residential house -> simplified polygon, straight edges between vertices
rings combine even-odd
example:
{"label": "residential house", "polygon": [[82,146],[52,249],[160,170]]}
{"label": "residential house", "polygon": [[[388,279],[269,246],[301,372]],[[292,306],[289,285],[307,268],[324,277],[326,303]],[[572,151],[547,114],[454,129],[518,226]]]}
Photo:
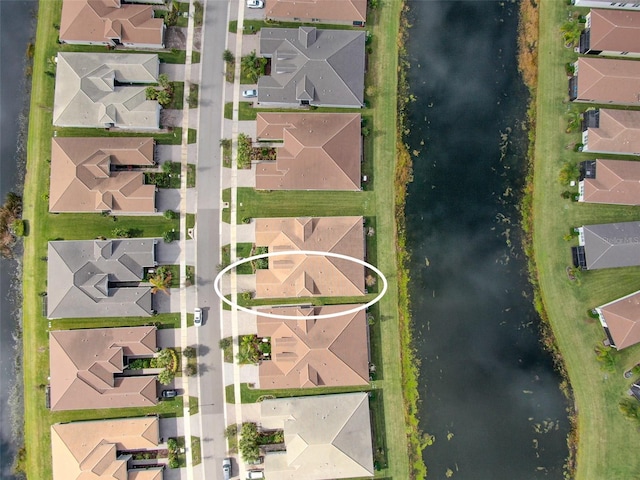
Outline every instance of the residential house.
{"label": "residential house", "polygon": [[55,424],[51,426],[52,468],[52,480],[87,480],[91,479],[134,480],[163,480],[163,466],[153,464],[145,468],[133,459],[133,454],[146,452],[153,453],[159,450],[160,438],[160,422],[158,416],[148,416],[141,418],[128,418]]}
{"label": "residential house", "polygon": [[257,118],[257,139],[261,142],[283,142],[271,144],[277,149],[277,157],[275,161],[260,161],[256,166],[256,188],[267,190],[360,190],[362,153],[361,114],[320,113],[258,113]]}
{"label": "residential house", "polygon": [[596,308],[600,322],[604,330],[610,345],[618,350],[623,349],[636,344],[640,341],[640,291],[639,291],[616,300]]}
{"label": "residential house", "polygon": [[153,406],[157,403],[156,375],[124,374],[129,361],[134,358],[151,357],[157,352],[156,335],[156,326],[108,328],[55,331],[49,332],[50,380],[50,407],[52,411]]}
{"label": "residential house", "polygon": [[595,159],[587,161],[581,163],[581,180],[579,184],[579,201],[582,202],[627,205],[640,205],[640,162],[632,161]]}
{"label": "residential house", "polygon": [[49,203],[49,212],[103,212],[131,214],[136,213],[155,213],[155,202],[156,186],[145,184],[144,172],[139,168],[154,167],[154,139],[150,138],[101,137],[97,138],[75,137],[58,137],[52,139]]}
{"label": "residential house", "polygon": [[572,101],[633,106],[640,106],[640,62],[635,61],[593,57],[581,57],[574,63],[575,73],[569,82],[569,96]]}
{"label": "residential house", "polygon": [[[261,360],[259,367],[259,388],[266,389],[312,388],[323,386],[338,386],[367,385],[369,381],[368,329],[364,310],[349,314],[321,320],[307,317],[317,315],[342,312],[357,307],[357,305],[336,305],[319,307],[281,307],[259,310],[257,322],[257,337],[268,338],[271,346],[270,358]],[[291,320],[275,319],[261,316],[260,313],[277,314],[291,316]]]}
{"label": "residential house", "polygon": [[152,130],[159,129],[160,107],[157,101],[146,99],[146,86],[157,84],[159,69],[159,62],[157,54],[126,54],[63,52],[57,54],[57,67],[53,116],[53,125],[64,127],[83,127]]}
{"label": "residential house", "polygon": [[135,48],[164,48],[165,23],[163,18],[154,18],[154,8],[149,5],[132,5],[124,4],[119,0],[63,0],[59,39],[61,43],[93,45],[103,45],[113,47],[120,45]]}
{"label": "residential house", "polygon": [[618,154],[640,155],[640,111],[600,109],[586,111],[583,116],[583,130],[582,137],[583,151],[588,152]]}
{"label": "residential house", "polygon": [[632,57],[640,56],[640,9],[636,12],[619,10],[592,9],[586,18],[586,29],[581,33],[579,48],[580,53],[594,55],[622,55]]}
{"label": "residential house", "polygon": [[314,27],[300,27],[296,29],[262,28],[260,32],[260,55],[270,60],[270,74],[259,78],[258,83],[258,103],[268,105],[296,106],[305,105],[357,108],[364,106],[365,40],[366,32],[349,30],[321,30]]}
{"label": "residential house", "polygon": [[626,222],[622,223],[602,224],[585,226],[578,228],[579,238],[579,246],[572,249],[574,266],[589,270],[640,265],[640,222]]}
{"label": "residential house", "polygon": [[296,0],[271,0],[266,2],[265,18],[276,21],[295,22],[303,22],[308,23],[313,22],[328,23],[358,26],[362,27],[366,24],[367,0],[308,0],[304,1]]}
{"label": "residential house", "polygon": [[573,4],[577,7],[582,7],[601,8],[612,9],[633,10],[640,11],[640,2],[627,0],[623,1],[603,0],[572,0]]}
{"label": "residential house", "polygon": [[155,255],[158,238],[137,238],[133,239],[64,241],[53,241],[48,243],[48,273],[47,318],[119,317],[128,316],[149,316],[153,313],[151,287],[147,284],[140,284],[145,278],[145,271],[156,266]]}
{"label": "residential house", "polygon": [[283,429],[286,452],[266,453],[264,461],[264,471],[266,480],[311,480],[374,477],[370,415],[367,392],[345,394],[313,396],[264,400],[260,403],[261,425],[264,430]]}
{"label": "residential house", "polygon": [[[294,254],[269,257],[269,269],[258,269],[256,273],[256,297],[262,298],[306,297],[317,296],[356,296],[364,294],[364,266],[352,261],[327,256],[298,254]],[[341,254],[360,260],[364,260],[364,234],[362,217],[330,217],[310,218],[269,218],[256,220],[256,246],[267,246],[269,252],[301,251],[317,251]]]}

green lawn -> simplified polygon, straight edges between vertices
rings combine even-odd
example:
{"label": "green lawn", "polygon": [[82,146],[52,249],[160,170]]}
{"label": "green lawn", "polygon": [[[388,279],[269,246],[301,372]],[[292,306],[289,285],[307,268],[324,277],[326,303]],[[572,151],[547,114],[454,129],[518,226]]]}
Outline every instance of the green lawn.
{"label": "green lawn", "polygon": [[[290,112],[292,109],[280,108],[254,108],[253,103],[241,101],[239,104],[239,115],[238,119],[241,121],[255,120],[259,112]],[[370,115],[369,109],[347,108],[321,107],[313,107],[308,111],[312,112],[325,113],[360,113],[364,115]],[[224,118],[228,119],[232,119],[233,109],[233,102],[227,102],[224,107]]]}
{"label": "green lawn", "polygon": [[[237,243],[236,246],[236,256],[238,259],[243,258],[248,258],[251,254],[254,244],[250,243]],[[247,262],[240,265],[236,268],[236,273],[240,275],[249,274],[253,274],[254,270],[250,262]],[[222,263],[226,266],[230,264],[230,245],[228,244],[221,247],[222,255]]]}
{"label": "green lawn", "polygon": [[[262,399],[271,398],[280,398],[305,396],[366,391],[371,388],[367,385],[363,386],[343,387],[328,387],[308,388],[290,389],[266,390],[250,388],[247,383],[240,383],[241,395],[241,403],[254,403]],[[225,387],[227,403],[235,403],[233,385],[229,385]]]}
{"label": "green lawn", "polygon": [[575,398],[575,404],[578,415],[576,479],[636,478],[640,469],[640,459],[635,453],[635,447],[640,441],[640,432],[636,425],[624,419],[618,409],[618,402],[624,397],[632,379],[624,380],[622,373],[640,360],[640,346],[635,346],[614,354],[617,364],[613,372],[602,371],[593,350],[606,337],[598,321],[588,317],[587,310],[637,290],[640,283],[640,268],[612,269],[580,273],[576,282],[570,282],[564,269],[571,264],[570,246],[576,244],[563,239],[569,228],[585,224],[632,220],[640,219],[640,209],[633,207],[580,204],[562,199],[560,195],[567,188],[558,181],[559,172],[564,162],[578,162],[596,156],[573,152],[571,145],[579,141],[579,133],[565,133],[568,122],[567,112],[574,108],[568,104],[565,64],[576,58],[573,51],[564,47],[559,29],[568,16],[566,2],[545,0],[540,3],[539,83],[537,89],[537,130],[535,148],[533,195],[533,245],[544,306],[568,371]]}
{"label": "green lawn", "polygon": [[[242,223],[248,219],[259,218],[298,216],[323,216],[360,215],[369,216],[375,213],[376,200],[374,192],[350,192],[304,191],[257,191],[252,188],[238,188],[238,208],[237,213],[238,223]],[[230,216],[229,209],[224,209],[223,214],[223,221],[229,222]],[[230,191],[225,189],[222,196],[224,201],[230,201]]]}
{"label": "green lawn", "polygon": [[[146,54],[153,53],[158,55],[160,62],[174,64],[184,64],[186,59],[186,52],[183,50],[139,50],[126,49],[126,53],[139,53]],[[61,51],[78,52],[118,53],[113,50],[109,49],[105,46],[93,45],[77,45],[65,44],[63,45],[58,45],[57,50]],[[59,17],[61,15],[55,14]]]}
{"label": "green lawn", "polygon": [[[165,313],[147,317],[126,317],[104,318],[80,318],[51,320],[51,330],[58,330],[92,328],[135,326],[141,326],[156,325],[159,329],[174,328],[180,328],[180,315],[177,313]],[[155,295],[162,295],[161,292]]]}
{"label": "green lawn", "polygon": [[160,400],[154,407],[138,407],[114,409],[98,409],[54,412],[50,413],[51,423],[62,423],[85,420],[99,420],[107,418],[120,418],[139,417],[151,414],[157,414],[163,417],[179,417],[183,416],[183,403],[181,397],[177,397],[172,399]]}
{"label": "green lawn", "polygon": [[171,82],[173,89],[173,95],[171,103],[166,107],[169,109],[176,109],[180,110],[183,109],[184,93],[184,82]]}
{"label": "green lawn", "polygon": [[192,128],[189,128],[188,131],[188,144],[192,144],[196,143],[197,139],[197,130]]}
{"label": "green lawn", "polygon": [[[182,127],[172,127],[168,129],[169,131],[160,133],[152,132],[134,132],[123,130],[112,130],[92,128],[70,127],[55,127],[55,135],[61,137],[153,137],[158,145],[177,145],[181,144],[182,138]],[[52,126],[48,126],[48,131],[52,130]]]}
{"label": "green lawn", "polygon": [[179,219],[169,220],[162,215],[146,216],[122,216],[104,215],[89,213],[55,214],[46,213],[41,217],[42,223],[48,233],[46,240],[68,240],[72,239],[85,240],[94,239],[101,236],[108,238],[114,238],[114,228],[129,230],[132,237],[162,237],[163,233],[172,229],[179,230]]}
{"label": "green lawn", "polygon": [[[243,24],[244,28],[243,33],[252,35],[257,33],[262,28],[297,28],[300,26],[311,26],[320,29],[345,30],[362,30],[362,27],[356,27],[349,25],[323,24],[321,23],[301,23],[293,22],[271,21],[267,22],[263,20],[244,20]],[[229,24],[229,32],[233,33],[237,33],[237,20],[232,20]]]}
{"label": "green lawn", "polygon": [[[300,304],[310,304],[315,306],[330,305],[357,304],[366,303],[372,300],[376,297],[376,294],[369,294],[361,296],[348,296],[338,297],[334,296],[328,297],[297,297],[295,301]],[[259,306],[265,306],[289,304],[291,303],[291,298],[261,298],[245,299],[240,295],[238,298],[238,304],[247,308]]]}

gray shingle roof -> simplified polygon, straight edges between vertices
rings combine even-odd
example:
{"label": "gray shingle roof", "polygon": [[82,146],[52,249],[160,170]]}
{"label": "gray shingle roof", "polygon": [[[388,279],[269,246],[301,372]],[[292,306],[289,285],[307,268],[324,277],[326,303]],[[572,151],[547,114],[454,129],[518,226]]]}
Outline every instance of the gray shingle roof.
{"label": "gray shingle roof", "polygon": [[[158,239],[146,238],[146,239],[70,241],[57,241],[49,242],[48,253],[48,318],[71,318],[127,316],[149,316],[152,312],[152,295],[149,285],[137,286],[143,278],[145,267],[153,267],[155,263],[155,245]],[[128,286],[118,285],[123,282],[133,282]]]}
{"label": "gray shingle roof", "polygon": [[313,27],[300,27],[296,29],[263,28],[260,33],[260,55],[271,58],[271,74],[260,78],[258,82],[258,103],[297,104],[307,101],[312,105],[347,107],[361,107],[364,103],[365,37],[364,31],[336,30],[320,30]]}
{"label": "gray shingle roof", "polygon": [[588,270],[606,268],[632,266],[640,265],[640,222],[617,223],[583,226],[584,246]]}
{"label": "gray shingle roof", "polygon": [[[61,126],[90,127],[103,128],[107,126],[135,129],[157,129],[159,125],[159,106],[157,101],[146,100],[145,85],[158,83],[159,62],[157,54],[108,54],[77,52],[59,52],[57,58],[57,65],[53,121],[54,125]],[[140,86],[121,84],[139,84]]]}

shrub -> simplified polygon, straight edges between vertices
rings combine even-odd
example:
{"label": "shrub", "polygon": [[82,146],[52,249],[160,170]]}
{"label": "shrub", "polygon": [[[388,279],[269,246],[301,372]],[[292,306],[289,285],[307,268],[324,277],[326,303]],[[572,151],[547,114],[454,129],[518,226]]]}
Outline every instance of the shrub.
{"label": "shrub", "polygon": [[161,372],[158,375],[157,379],[160,384],[164,385],[168,385],[172,382],[175,377],[175,376],[174,372],[165,369]]}
{"label": "shrub", "polygon": [[197,355],[196,349],[193,347],[191,346],[187,346],[182,352],[183,355],[187,358],[195,358]]}
{"label": "shrub", "polygon": [[192,376],[196,375],[197,371],[197,368],[195,364],[191,364],[190,362],[185,368],[185,374],[188,376]]}
{"label": "shrub", "polygon": [[11,227],[12,230],[15,235],[21,237],[25,236],[26,232],[26,228],[25,221],[21,219],[17,219],[12,222]]}
{"label": "shrub", "polygon": [[163,239],[165,243],[170,243],[179,238],[179,233],[173,230],[169,231],[165,231],[163,235]]}
{"label": "shrub", "polygon": [[121,227],[117,227],[112,230],[112,235],[117,238],[129,238],[131,237],[131,233],[130,229],[125,228]]}
{"label": "shrub", "polygon": [[176,219],[179,217],[179,214],[176,212],[172,210],[166,210],[164,213],[164,217],[169,220]]}

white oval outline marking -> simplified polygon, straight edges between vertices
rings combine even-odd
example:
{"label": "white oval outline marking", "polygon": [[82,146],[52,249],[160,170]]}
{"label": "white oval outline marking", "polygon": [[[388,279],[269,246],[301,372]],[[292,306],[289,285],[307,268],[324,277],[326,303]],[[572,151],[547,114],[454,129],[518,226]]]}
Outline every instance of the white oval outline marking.
{"label": "white oval outline marking", "polygon": [[[272,314],[273,313],[260,312],[241,306],[227,299],[220,290],[220,285],[223,275],[233,269],[242,264],[255,260],[272,257],[292,255],[327,256],[347,260],[364,266],[374,271],[382,281],[383,287],[380,293],[372,300],[367,303],[348,310],[333,313],[305,316],[304,319],[324,319],[333,318],[358,312],[366,309],[378,302],[385,294],[388,288],[388,283],[386,277],[378,268],[367,262],[350,256],[336,253],[319,251],[299,250],[294,251],[292,250],[254,255],[237,261],[221,270],[216,277],[214,281],[214,291],[222,301],[231,307],[256,316],[261,316],[269,318],[286,320],[299,319],[299,316]],[[278,306],[270,305],[263,305],[256,308],[272,308]]]}

